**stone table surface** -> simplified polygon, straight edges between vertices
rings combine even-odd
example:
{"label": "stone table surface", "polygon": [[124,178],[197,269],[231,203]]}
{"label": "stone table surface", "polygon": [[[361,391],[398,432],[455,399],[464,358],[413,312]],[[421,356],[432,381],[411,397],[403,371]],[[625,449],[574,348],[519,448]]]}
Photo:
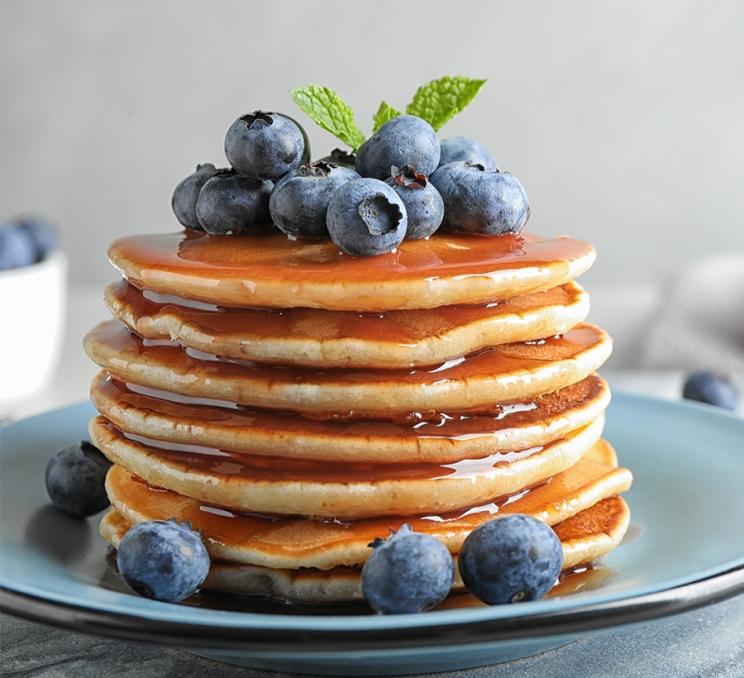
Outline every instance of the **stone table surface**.
{"label": "stone table surface", "polygon": [[[744,594],[728,601],[663,619],[638,624],[587,637],[535,657],[477,669],[435,675],[468,678],[500,677],[521,678],[533,676],[556,678],[643,676],[647,678],[740,678],[744,677]],[[32,678],[80,678],[197,676],[201,678],[221,678],[232,676],[251,678],[279,678],[290,675],[231,666],[191,655],[184,651],[124,643],[62,630],[2,615],[0,619],[0,676]]]}

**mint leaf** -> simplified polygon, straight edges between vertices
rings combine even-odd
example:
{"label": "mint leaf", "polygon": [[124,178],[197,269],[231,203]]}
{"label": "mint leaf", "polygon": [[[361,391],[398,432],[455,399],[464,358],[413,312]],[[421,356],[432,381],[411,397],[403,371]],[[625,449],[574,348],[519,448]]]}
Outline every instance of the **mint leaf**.
{"label": "mint leaf", "polygon": [[468,105],[476,95],[486,81],[458,76],[446,76],[421,86],[415,94],[412,101],[405,110],[408,114],[418,116],[429,122],[435,130],[439,130],[443,125]]}
{"label": "mint leaf", "polygon": [[402,114],[396,109],[383,100],[373,118],[374,125],[373,128],[373,132],[377,132],[381,126],[391,119]]}
{"label": "mint leaf", "polygon": [[312,85],[290,91],[291,98],[309,117],[321,127],[337,137],[356,151],[366,138],[355,123],[353,109],[331,88]]}

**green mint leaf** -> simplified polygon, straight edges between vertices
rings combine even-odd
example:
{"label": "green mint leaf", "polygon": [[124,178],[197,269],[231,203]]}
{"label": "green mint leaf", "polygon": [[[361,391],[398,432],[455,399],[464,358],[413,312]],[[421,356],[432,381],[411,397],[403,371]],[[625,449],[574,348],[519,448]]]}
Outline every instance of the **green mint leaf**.
{"label": "green mint leaf", "polygon": [[355,123],[353,110],[336,92],[329,88],[310,84],[306,87],[294,89],[290,91],[291,98],[309,117],[321,127],[337,137],[356,151],[366,139]]}
{"label": "green mint leaf", "polygon": [[377,132],[381,126],[391,119],[402,114],[399,111],[383,100],[373,118],[374,125],[373,128],[373,132]]}
{"label": "green mint leaf", "polygon": [[405,110],[408,114],[420,117],[427,121],[437,131],[448,121],[467,106],[474,98],[486,81],[458,76],[445,76],[420,87],[415,94],[412,101]]}

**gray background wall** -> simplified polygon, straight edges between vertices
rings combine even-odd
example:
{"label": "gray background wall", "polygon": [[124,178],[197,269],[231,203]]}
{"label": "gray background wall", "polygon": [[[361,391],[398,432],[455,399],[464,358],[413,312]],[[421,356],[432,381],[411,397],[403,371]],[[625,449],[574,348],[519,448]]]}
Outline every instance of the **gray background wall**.
{"label": "gray background wall", "polygon": [[[665,277],[704,253],[744,249],[744,4],[738,0],[701,1],[444,1],[400,2],[201,0],[0,0],[0,194],[3,216],[24,210],[46,213],[62,226],[75,282],[98,282],[112,278],[103,253],[108,242],[119,234],[175,229],[169,205],[171,188],[199,161],[223,162],[223,132],[238,114],[259,107],[295,112],[286,90],[312,81],[338,89],[352,104],[365,131],[381,97],[403,107],[419,83],[446,73],[488,77],[489,83],[471,108],[444,129],[444,135],[469,134],[480,138],[527,187],[533,207],[531,230],[554,234],[567,232],[594,241],[602,256],[591,278],[600,282],[651,281]],[[332,138],[308,123],[316,156],[331,148]]]}

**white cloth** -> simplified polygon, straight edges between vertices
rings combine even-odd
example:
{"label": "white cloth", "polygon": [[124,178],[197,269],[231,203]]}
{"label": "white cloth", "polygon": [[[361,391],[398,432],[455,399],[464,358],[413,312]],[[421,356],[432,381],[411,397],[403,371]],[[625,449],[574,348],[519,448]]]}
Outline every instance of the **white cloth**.
{"label": "white cloth", "polygon": [[673,281],[667,293],[663,294],[658,312],[653,315],[642,356],[642,366],[648,368],[676,368],[685,370],[706,369],[727,373],[744,372],[744,253],[706,258]]}

